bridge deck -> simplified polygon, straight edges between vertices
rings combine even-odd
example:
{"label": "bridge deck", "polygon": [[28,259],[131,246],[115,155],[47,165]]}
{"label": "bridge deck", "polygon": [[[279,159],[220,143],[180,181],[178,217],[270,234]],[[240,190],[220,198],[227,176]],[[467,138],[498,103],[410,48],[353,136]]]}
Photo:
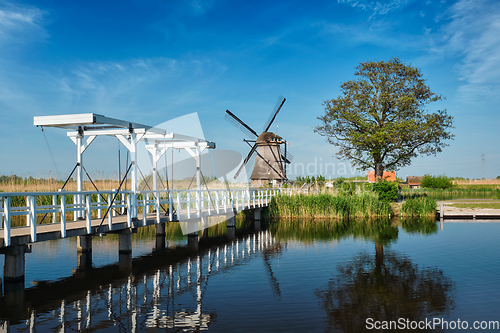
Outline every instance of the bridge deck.
{"label": "bridge deck", "polygon": [[[112,228],[110,229],[107,216],[104,220],[101,218],[91,219],[91,233],[87,232],[87,220],[69,221],[66,222],[66,237],[73,237],[87,235],[93,235],[101,233],[119,232],[119,231],[131,228],[137,228],[161,223],[174,222],[198,223],[200,217],[216,217],[223,218],[222,222],[233,215],[229,208],[226,213],[221,210],[219,214],[213,209],[209,210],[205,207],[198,218],[197,214],[192,212],[189,219],[187,210],[181,210],[177,215],[177,219],[175,218],[171,221],[169,215],[162,211],[160,213],[160,221],[157,221],[157,213],[147,213],[145,222],[143,213],[138,213],[137,220],[132,220],[129,228],[127,215],[117,215],[112,217]],[[47,223],[36,225],[36,242],[61,239],[61,223]],[[10,238],[11,246],[28,244],[33,243],[31,235],[31,226],[23,226],[12,228]],[[243,207],[240,206],[237,211],[235,207],[234,215],[245,210],[254,208],[258,205],[251,205]],[[4,232],[0,232],[0,248],[5,247],[4,236]],[[264,200],[259,207],[267,207],[268,201]]]}

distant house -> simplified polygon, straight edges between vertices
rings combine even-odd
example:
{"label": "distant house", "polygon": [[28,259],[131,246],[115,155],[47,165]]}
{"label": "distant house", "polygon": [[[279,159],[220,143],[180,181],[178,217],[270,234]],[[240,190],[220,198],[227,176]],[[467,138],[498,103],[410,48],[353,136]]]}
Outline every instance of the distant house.
{"label": "distant house", "polygon": [[[395,171],[384,171],[383,174],[383,179],[387,180],[388,181],[396,181],[396,175]],[[375,182],[375,172],[373,171],[368,171],[368,181],[371,182]]]}
{"label": "distant house", "polygon": [[424,177],[425,176],[407,176],[406,178],[406,182],[409,186],[411,188],[420,188],[421,182]]}

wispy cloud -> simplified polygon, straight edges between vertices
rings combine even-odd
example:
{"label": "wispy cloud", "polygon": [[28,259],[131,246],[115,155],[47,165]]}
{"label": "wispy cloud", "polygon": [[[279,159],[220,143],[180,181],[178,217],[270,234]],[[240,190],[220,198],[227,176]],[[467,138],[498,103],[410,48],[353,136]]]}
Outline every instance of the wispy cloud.
{"label": "wispy cloud", "polygon": [[355,8],[358,8],[365,11],[371,12],[373,17],[377,15],[385,15],[391,12],[399,10],[407,5],[412,0],[392,0],[388,1],[368,0],[338,0],[338,3],[345,4]]}
{"label": "wispy cloud", "polygon": [[167,58],[150,58],[148,59],[139,59],[123,62],[98,62],[83,64],[71,70],[61,78],[61,87],[73,104],[81,104],[99,109],[127,107],[133,109],[150,104],[152,99],[157,103],[165,103],[170,99],[169,103],[173,103],[173,97],[178,97],[209,84],[223,73],[227,69],[218,63],[207,60],[194,59],[190,60],[183,60]]}
{"label": "wispy cloud", "polygon": [[192,10],[197,14],[203,14],[213,6],[213,0],[192,0],[188,2]]}
{"label": "wispy cloud", "polygon": [[37,34],[37,37],[41,36],[48,36],[42,25],[43,18],[46,12],[38,8],[30,6],[20,6],[4,2],[0,4],[0,42],[22,42],[23,38],[19,38],[21,35],[27,38],[33,37],[33,34]]}
{"label": "wispy cloud", "polygon": [[500,3],[496,1],[474,0],[460,0],[449,9],[450,21],[443,29],[442,44],[438,51],[462,56],[463,59],[459,66],[459,72],[461,79],[466,83],[459,89],[463,92],[485,95],[498,95],[492,91],[496,90],[500,84]]}

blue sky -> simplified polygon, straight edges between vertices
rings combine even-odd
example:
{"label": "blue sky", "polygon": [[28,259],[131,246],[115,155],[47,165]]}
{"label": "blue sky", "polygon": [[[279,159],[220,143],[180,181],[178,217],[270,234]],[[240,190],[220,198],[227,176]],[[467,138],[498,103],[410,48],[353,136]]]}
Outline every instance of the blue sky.
{"label": "blue sky", "polygon": [[[280,95],[288,98],[272,129],[279,123],[278,133],[289,141],[289,148],[295,157],[290,171],[293,177],[301,173],[320,173],[320,168],[332,163],[336,166],[335,173],[330,169],[326,177],[351,176],[353,172],[334,156],[337,150],[312,131],[324,109],[321,102],[338,96],[340,83],[354,78],[354,67],[360,62],[398,57],[405,63],[420,68],[433,91],[446,97],[445,101],[428,105],[429,111],[446,108],[455,118],[455,140],[437,157],[420,157],[397,174],[402,177],[427,173],[474,178],[482,177],[482,153],[486,178],[500,176],[499,130],[500,38],[500,2],[494,0],[424,1],[396,0],[382,1],[354,0],[306,1],[153,1],[0,1],[0,174],[46,176],[58,170],[63,179],[75,164],[75,148],[62,129],[45,129],[45,135],[33,125],[33,116],[92,112],[111,117],[153,125],[194,112],[198,113],[206,139],[217,142],[218,149],[234,150],[246,155],[247,147],[240,132],[221,118],[228,108],[259,132]],[[117,172],[117,139],[98,138],[84,155],[85,167],[95,175]]]}

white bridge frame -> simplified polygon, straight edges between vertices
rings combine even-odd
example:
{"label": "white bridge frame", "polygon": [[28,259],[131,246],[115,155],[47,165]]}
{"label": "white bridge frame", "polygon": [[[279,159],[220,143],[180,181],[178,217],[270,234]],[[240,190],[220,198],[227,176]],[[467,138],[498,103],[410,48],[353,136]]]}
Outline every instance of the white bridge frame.
{"label": "white bridge frame", "polygon": [[[108,117],[93,113],[75,114],[44,116],[34,117],[34,125],[42,127],[55,127],[69,130],[67,135],[76,144],[76,164],[77,192],[83,192],[83,178],[82,174],[83,160],[83,154],[98,135],[115,136],[129,150],[131,157],[131,190],[133,194],[131,200],[131,218],[136,220],[138,206],[137,195],[138,191],[137,186],[138,173],[137,164],[137,145],[143,139],[146,144],[146,148],[153,158],[153,190],[157,190],[157,161],[170,149],[185,149],[196,161],[196,168],[197,190],[201,190],[201,180],[200,155],[206,148],[215,149],[215,143],[194,137],[168,132],[162,129],[150,126]],[[76,205],[82,206],[84,202],[84,194],[77,194],[73,197]],[[81,210],[77,210],[74,216],[74,220],[82,220],[84,216]]]}

